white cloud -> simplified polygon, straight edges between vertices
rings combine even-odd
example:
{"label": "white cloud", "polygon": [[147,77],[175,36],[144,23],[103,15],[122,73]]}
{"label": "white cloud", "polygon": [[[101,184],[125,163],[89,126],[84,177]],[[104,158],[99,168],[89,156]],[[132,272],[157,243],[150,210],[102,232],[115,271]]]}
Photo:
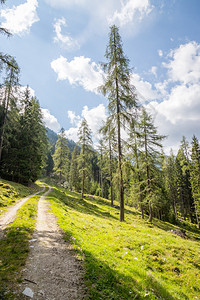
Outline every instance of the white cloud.
{"label": "white cloud", "polygon": [[155,122],[158,127],[161,134],[167,134],[169,137],[165,143],[165,149],[169,150],[172,146],[173,150],[177,150],[183,135],[190,141],[194,133],[200,139],[199,128],[200,102],[200,44],[193,42],[186,43],[188,44],[180,45],[178,49],[171,50],[168,56],[170,62],[163,64],[168,70],[168,78],[162,82],[158,82],[155,86],[159,92],[164,98],[163,102],[153,101],[146,106],[150,109],[154,111],[155,118]]}
{"label": "white cloud", "polygon": [[158,54],[161,58],[163,55],[163,51],[162,50],[158,50]]}
{"label": "white cloud", "polygon": [[62,56],[59,57],[59,58],[51,62],[51,66],[53,70],[57,73],[57,80],[65,80],[67,79],[71,85],[79,85],[83,87],[86,91],[89,91],[97,93],[97,89],[103,82],[103,72],[100,67],[101,66],[97,65],[94,61],[93,63],[90,58],[86,58],[83,56],[78,57],[74,57],[73,61],[68,62],[67,59]]}
{"label": "white cloud", "polygon": [[139,27],[138,26],[144,18],[148,16],[153,7],[150,3],[150,0],[100,0],[102,1],[96,0],[44,0],[53,7],[66,9],[79,10],[84,13],[87,17],[88,21],[83,29],[81,36],[81,41],[86,40],[92,33],[92,35],[98,32],[107,32],[108,26],[114,23],[119,26],[124,27],[126,34],[132,35],[138,32]]}
{"label": "white cloud", "polygon": [[169,63],[162,64],[169,70],[168,73],[170,80],[175,82],[178,81],[185,84],[197,83],[200,79],[200,44],[199,44],[195,42],[189,42],[189,43],[182,45],[177,49],[173,50],[171,50],[169,55],[170,61]]}
{"label": "white cloud", "polygon": [[77,40],[73,39],[71,36],[67,35],[63,35],[61,31],[61,26],[67,26],[65,18],[63,17],[64,18],[57,19],[54,25],[53,24],[56,35],[54,38],[54,42],[60,43],[61,45],[62,46],[68,50],[71,50],[80,48],[80,46]]}
{"label": "white cloud", "polygon": [[151,12],[152,8],[150,4],[149,0],[142,0],[144,1],[138,0],[129,0],[124,3],[124,1],[121,1],[121,7],[120,11],[116,10],[113,15],[114,16],[108,17],[108,23],[112,25],[113,24],[118,24],[122,27],[128,24],[128,23],[132,23],[133,21],[138,20],[140,21]]}
{"label": "white cloud", "polygon": [[70,123],[75,125],[79,124],[79,123],[81,119],[81,117],[80,116],[76,116],[76,114],[72,111],[69,110],[68,113],[68,118],[70,119]]}
{"label": "white cloud", "polygon": [[61,127],[58,121],[55,116],[52,115],[48,109],[41,109],[43,117],[43,120],[45,124],[45,126],[56,132],[58,132],[59,131]]}
{"label": "white cloud", "polygon": [[39,18],[36,11],[38,4],[37,0],[28,0],[25,3],[18,6],[13,6],[10,10],[10,8],[5,9],[0,11],[0,16],[4,18],[5,18],[5,22],[1,23],[1,27],[7,28],[11,33],[20,35],[29,32],[31,27],[35,22],[39,21]]}
{"label": "white cloud", "polygon": [[88,125],[92,132],[92,135],[94,142],[99,138],[99,134],[98,131],[106,120],[106,110],[104,105],[102,104],[101,104],[96,107],[89,109],[88,106],[84,106],[82,111],[81,116],[77,115],[76,116],[74,112],[68,110],[68,117],[70,118],[70,122],[76,127],[72,127],[65,131],[66,137],[75,141],[76,143],[78,140],[78,130],[80,125],[83,118],[85,118],[88,124]]}
{"label": "white cloud", "polygon": [[143,102],[158,99],[159,96],[158,95],[155,89],[153,89],[152,85],[148,81],[144,81],[138,74],[134,73],[131,76],[131,82],[136,88],[136,92],[140,101]]}
{"label": "white cloud", "polygon": [[156,66],[152,66],[151,70],[150,68],[150,73],[152,73],[156,78],[157,76],[157,67]]}
{"label": "white cloud", "polygon": [[102,104],[98,105],[98,106],[91,109],[88,109],[87,105],[86,107],[85,105],[82,112],[82,116],[87,120],[88,124],[91,129],[94,136],[98,136],[98,131],[106,120],[106,110],[104,105]]}

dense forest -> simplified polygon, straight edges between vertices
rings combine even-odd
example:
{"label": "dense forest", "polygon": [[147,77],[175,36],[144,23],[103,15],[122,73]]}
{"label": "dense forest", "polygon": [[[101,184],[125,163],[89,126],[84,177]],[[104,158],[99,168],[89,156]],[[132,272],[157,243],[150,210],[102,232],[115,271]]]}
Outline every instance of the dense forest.
{"label": "dense forest", "polygon": [[[135,89],[131,84],[131,69],[129,65],[129,59],[125,56],[118,27],[112,26],[110,30],[109,41],[105,55],[107,61],[102,67],[106,75],[103,85],[99,87],[99,91],[108,99],[108,116],[107,120],[100,130],[101,138],[98,144],[98,149],[93,147],[92,134],[86,119],[83,119],[78,133],[79,139],[78,145],[66,139],[64,129],[57,135],[44,126],[39,102],[36,97],[31,96],[29,86],[24,90],[20,87],[19,80],[20,70],[14,58],[6,54],[0,53],[0,173],[0,177],[28,185],[42,175],[50,176],[66,188],[74,191],[81,192],[83,197],[85,193],[96,195],[110,199],[110,204],[114,206],[114,201],[120,201],[120,221],[124,221],[124,204],[137,207],[141,211],[142,217],[148,213],[150,223],[153,217],[172,222],[182,218],[196,224],[199,228],[200,204],[200,151],[198,139],[194,135],[190,144],[183,136],[177,155],[172,152],[168,156],[163,152],[162,142],[166,137],[159,134],[158,130],[155,126],[152,117],[146,109],[139,103]],[[9,35],[6,29],[1,28],[1,33]]]}

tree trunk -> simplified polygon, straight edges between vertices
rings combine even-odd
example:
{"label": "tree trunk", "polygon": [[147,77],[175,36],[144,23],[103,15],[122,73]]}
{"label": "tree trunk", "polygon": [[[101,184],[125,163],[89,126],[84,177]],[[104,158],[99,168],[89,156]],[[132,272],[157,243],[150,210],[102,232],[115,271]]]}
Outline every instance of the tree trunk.
{"label": "tree trunk", "polygon": [[145,131],[145,150],[146,164],[147,164],[146,168],[147,184],[147,191],[149,199],[148,198],[149,214],[149,222],[152,222],[152,214],[151,199],[151,192],[150,179],[148,159],[148,154],[147,143],[146,132],[146,128]]}
{"label": "tree trunk", "polygon": [[110,181],[111,197],[111,206],[113,206],[113,190],[112,179],[113,181],[112,174],[112,152],[111,145],[110,136],[109,138],[109,157],[110,173]]}
{"label": "tree trunk", "polygon": [[82,191],[81,196],[83,199],[84,195],[84,191],[85,177],[85,155],[84,157],[85,153],[85,147],[83,143],[83,166],[82,181]]}
{"label": "tree trunk", "polygon": [[119,176],[120,176],[119,179],[120,197],[120,221],[123,222],[124,220],[124,199],[123,182],[122,165],[122,152],[121,141],[120,124],[119,107],[119,102],[118,100],[117,111],[117,120],[118,138],[118,160]]}

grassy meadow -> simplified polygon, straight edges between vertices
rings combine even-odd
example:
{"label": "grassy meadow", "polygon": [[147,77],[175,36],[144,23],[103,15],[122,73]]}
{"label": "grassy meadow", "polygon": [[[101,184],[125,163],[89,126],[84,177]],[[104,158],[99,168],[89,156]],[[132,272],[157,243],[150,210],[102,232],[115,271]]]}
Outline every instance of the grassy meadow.
{"label": "grassy meadow", "polygon": [[[166,299],[200,299],[200,233],[196,228],[186,224],[181,224],[182,228],[157,220],[153,220],[153,224],[148,223],[147,219],[143,221],[140,214],[132,208],[126,207],[125,216],[125,222],[119,223],[119,210],[115,208],[110,207],[110,201],[97,197],[85,197],[83,200],[78,193],[70,192],[55,186],[49,197],[52,210],[56,216],[59,224],[64,232],[66,240],[73,244],[77,252],[85,267],[85,278],[89,293],[89,299]],[[184,239],[171,232],[171,230],[179,230],[185,228],[187,237],[188,238]]]}
{"label": "grassy meadow", "polygon": [[18,199],[25,197],[36,192],[41,189],[41,187],[38,183],[34,184],[30,187],[24,186],[24,185],[13,182],[0,179],[0,214],[2,214],[4,210],[5,210],[10,206],[14,205]]}
{"label": "grassy meadow", "polygon": [[[40,195],[39,194],[32,197],[24,204],[18,209],[17,214],[15,219],[4,231],[3,237],[0,238],[0,299],[15,299],[16,295],[13,291],[18,283],[21,282],[21,277],[20,272],[23,268],[25,264],[29,251],[29,240],[32,234],[35,227],[37,211],[37,206]],[[0,182],[0,204],[4,203],[4,209],[14,204],[18,199],[34,193],[41,188],[42,183],[38,182],[32,187],[26,187],[22,185],[2,180]]]}
{"label": "grassy meadow", "polygon": [[[126,207],[125,214],[125,222],[119,222],[119,209],[110,207],[110,201],[99,197],[93,197],[87,196],[82,199],[80,194],[68,191],[62,188],[54,186],[52,191],[47,198],[50,202],[51,209],[56,216],[58,222],[64,233],[64,238],[71,243],[76,252],[78,257],[82,262],[85,268],[85,281],[88,288],[88,299],[98,300],[103,299],[163,299],[167,300],[176,299],[200,299],[200,233],[196,227],[186,223],[181,223],[177,226],[154,219],[152,224],[148,222],[148,219],[142,220],[140,213],[133,208]],[[20,272],[24,267],[29,251],[29,241],[35,227],[37,211],[37,205],[40,195],[36,195],[28,200],[18,211],[15,220],[4,232],[4,236],[0,241],[0,299],[15,299],[16,295],[11,293],[22,280]],[[170,231],[172,230],[180,230],[185,229],[187,238],[183,239]],[[19,187],[14,187],[19,199],[23,196],[19,192]],[[23,192],[25,197],[27,191]],[[7,182],[3,184],[12,184]]]}

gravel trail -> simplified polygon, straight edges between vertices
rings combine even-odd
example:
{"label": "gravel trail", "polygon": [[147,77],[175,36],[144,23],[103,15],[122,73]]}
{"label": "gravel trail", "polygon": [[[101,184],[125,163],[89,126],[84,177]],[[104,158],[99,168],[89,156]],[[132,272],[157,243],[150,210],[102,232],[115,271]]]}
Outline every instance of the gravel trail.
{"label": "gravel trail", "polygon": [[0,239],[3,234],[3,232],[2,232],[14,219],[18,209],[29,199],[35,195],[39,193],[44,191],[45,189],[45,187],[43,187],[43,189],[35,193],[17,201],[15,205],[11,207],[7,210],[1,215],[0,216]]}
{"label": "gravel trail", "polygon": [[[46,197],[51,190],[50,186],[49,189],[40,199],[38,205],[38,212],[36,229],[30,243],[30,252],[23,274],[24,281],[21,285],[20,289],[21,294],[19,299],[54,300],[66,300],[85,299],[86,291],[83,281],[84,272],[80,261],[76,257],[69,244],[64,241],[62,233],[59,229],[54,214],[49,211],[49,203],[46,199]],[[24,296],[23,293],[25,289],[30,293],[29,296]]]}

